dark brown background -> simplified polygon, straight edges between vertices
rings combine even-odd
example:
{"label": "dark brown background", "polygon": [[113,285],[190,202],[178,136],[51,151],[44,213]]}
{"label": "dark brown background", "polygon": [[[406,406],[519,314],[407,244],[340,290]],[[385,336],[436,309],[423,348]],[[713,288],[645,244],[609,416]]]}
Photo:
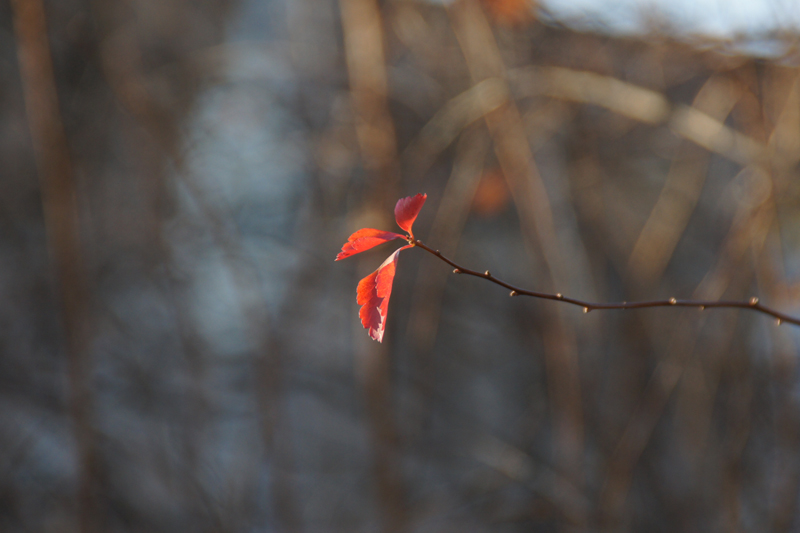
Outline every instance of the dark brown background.
{"label": "dark brown background", "polygon": [[[647,32],[635,38],[567,28],[521,1],[462,0],[448,7],[410,0],[190,1],[17,0],[0,3],[0,527],[4,531],[795,531],[800,463],[796,329],[750,312],[665,309],[582,313],[579,308],[521,298],[476,278],[454,277],[447,266],[417,249],[401,256],[384,345],[370,341],[356,318],[355,285],[393,250],[388,246],[338,264],[332,259],[350,233],[364,226],[395,230],[391,209],[398,197],[426,191],[429,199],[415,226],[417,236],[466,265],[528,288],[599,301],[678,297],[749,299],[800,315],[800,92],[798,34],[787,31],[722,41],[685,35],[654,16]],[[771,50],[759,59],[743,50]]]}

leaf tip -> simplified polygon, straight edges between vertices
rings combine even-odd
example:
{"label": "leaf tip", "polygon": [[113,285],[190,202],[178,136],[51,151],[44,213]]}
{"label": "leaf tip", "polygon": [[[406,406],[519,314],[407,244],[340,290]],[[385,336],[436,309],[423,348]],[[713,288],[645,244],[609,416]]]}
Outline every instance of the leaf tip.
{"label": "leaf tip", "polygon": [[413,236],[412,228],[413,224],[417,217],[427,198],[427,193],[419,193],[415,195],[399,199],[395,207],[395,215],[397,224],[410,235]]}

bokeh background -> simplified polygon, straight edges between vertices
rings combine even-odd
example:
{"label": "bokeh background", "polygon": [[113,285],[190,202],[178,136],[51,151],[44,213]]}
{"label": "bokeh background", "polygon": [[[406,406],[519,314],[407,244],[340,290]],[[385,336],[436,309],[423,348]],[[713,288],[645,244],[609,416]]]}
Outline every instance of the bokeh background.
{"label": "bokeh background", "polygon": [[[580,308],[518,297],[476,278],[453,276],[448,266],[420,250],[405,251],[400,260],[384,344],[370,340],[358,321],[355,286],[393,250],[388,245],[340,263],[332,260],[350,233],[364,226],[396,231],[391,209],[399,197],[426,191],[429,198],[415,226],[417,236],[465,265],[519,285],[596,301],[666,298],[758,299],[781,311],[800,315],[800,7],[793,1],[679,4],[586,2],[367,0],[12,0],[0,3],[0,530],[6,532],[162,532],[797,531],[800,490],[800,390],[798,386],[798,329],[752,312],[660,309],[582,313]],[[746,15],[753,4],[767,5],[764,18]]]}

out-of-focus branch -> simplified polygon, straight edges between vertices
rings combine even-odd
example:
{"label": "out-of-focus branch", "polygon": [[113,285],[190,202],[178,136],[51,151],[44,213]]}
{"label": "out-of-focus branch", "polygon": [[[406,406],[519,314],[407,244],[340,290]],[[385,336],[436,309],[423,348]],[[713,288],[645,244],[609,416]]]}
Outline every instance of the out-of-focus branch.
{"label": "out-of-focus branch", "polygon": [[[601,521],[609,525],[618,523],[625,513],[626,501],[631,490],[635,466],[641,459],[646,447],[653,437],[657,424],[667,409],[668,403],[682,379],[687,368],[698,363],[698,359],[716,360],[729,351],[716,346],[701,349],[701,331],[710,317],[707,313],[695,317],[683,312],[672,330],[674,334],[662,337],[666,349],[639,398],[638,404],[619,438],[608,463],[607,477],[600,492],[599,501],[599,514]],[[768,207],[762,204],[755,207],[740,205],[714,267],[708,271],[693,293],[693,298],[700,300],[718,300],[726,291],[734,290],[744,291],[744,285],[737,289],[735,279],[748,269],[745,258],[749,250],[761,249],[774,221],[773,214]],[[701,400],[693,398],[690,412],[696,414],[703,409]],[[731,313],[727,320],[735,320],[735,313]],[[701,429],[691,428],[697,434],[703,433]],[[678,428],[684,426],[679,416]],[[748,283],[740,278],[738,284]]]}
{"label": "out-of-focus branch", "polygon": [[[388,104],[388,78],[384,48],[385,38],[380,6],[376,0],[339,0],[346,62],[356,134],[364,168],[369,176],[367,193],[372,205],[387,206],[395,198],[399,179],[395,125]],[[362,344],[359,349],[360,373],[366,398],[367,414],[371,428],[377,498],[381,507],[383,531],[390,533],[405,530],[408,519],[404,501],[405,490],[399,464],[399,451],[398,434],[392,411],[392,386],[390,358],[386,347]]]}
{"label": "out-of-focus branch", "polygon": [[564,100],[600,106],[626,117],[649,124],[667,124],[674,133],[700,146],[742,165],[759,164],[785,156],[779,153],[771,154],[763,143],[730,127],[713,117],[693,107],[682,105],[674,105],[661,93],[625,82],[612,77],[559,67],[536,67],[519,68],[508,73],[514,87],[515,97],[542,95]]}
{"label": "out-of-focus branch", "polygon": [[[711,160],[709,152],[687,139],[678,146],[662,189],[628,259],[627,271],[637,287],[645,291],[655,283],[663,274],[688,225],[703,190]],[[735,84],[722,76],[716,75],[709,78],[695,97],[691,109],[723,124],[740,98],[740,91]]]}
{"label": "out-of-focus branch", "polygon": [[[587,265],[574,253],[575,260],[567,263],[561,239],[557,237],[556,222],[551,196],[538,169],[519,110],[507,84],[507,71],[501,50],[481,5],[477,0],[460,0],[447,7],[448,16],[474,85],[492,79],[497,80],[492,91],[482,91],[484,98],[492,95],[491,101],[484,101],[479,109],[486,110],[497,105],[498,96],[502,94],[510,95],[505,103],[484,114],[484,120],[492,138],[498,163],[505,177],[520,218],[520,226],[526,247],[531,251],[538,245],[543,263],[543,281],[551,287],[562,286],[575,280],[589,278],[578,273]],[[547,317],[548,324],[543,327],[544,352],[548,377],[548,389],[554,421],[554,450],[557,464],[566,471],[574,484],[579,487],[583,484],[584,421],[581,394],[578,352],[572,325],[559,311]],[[586,523],[586,517],[575,516],[575,523],[579,528]]]}
{"label": "out-of-focus branch", "polygon": [[372,195],[383,202],[395,197],[398,176],[397,157],[397,144],[394,123],[388,107],[388,84],[384,48],[383,24],[379,6],[375,0],[339,0],[343,30],[344,46],[353,112],[355,116],[356,132],[364,166],[377,180]]}
{"label": "out-of-focus branch", "polygon": [[727,308],[748,309],[766,314],[776,319],[779,325],[784,322],[800,326],[800,319],[777,311],[761,304],[756,296],[747,301],[723,301],[685,300],[673,298],[662,300],[603,303],[585,301],[564,296],[560,293],[552,294],[523,289],[498,279],[487,270],[483,272],[472,270],[464,267],[443,256],[439,251],[431,248],[416,239],[409,239],[410,243],[425,250],[453,267],[456,274],[465,274],[485,279],[510,290],[510,296],[529,296],[542,299],[559,301],[582,307],[585,313],[595,310],[621,310],[660,307],[691,307],[703,310],[707,308]]}
{"label": "out-of-focus branch", "polygon": [[78,459],[78,501],[80,532],[87,533],[99,530],[98,508],[95,491],[97,458],[92,439],[90,376],[88,356],[89,335],[88,322],[88,293],[81,253],[76,190],[66,136],[61,120],[55,79],[47,32],[44,8],[42,0],[12,0],[12,7],[19,65],[30,132],[39,176],[48,246],[55,274],[68,357],[71,408]]}

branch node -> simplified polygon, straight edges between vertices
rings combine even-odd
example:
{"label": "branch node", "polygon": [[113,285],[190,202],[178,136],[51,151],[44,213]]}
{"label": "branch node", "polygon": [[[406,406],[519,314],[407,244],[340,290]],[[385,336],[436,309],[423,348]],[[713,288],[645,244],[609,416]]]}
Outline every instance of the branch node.
{"label": "branch node", "polygon": [[455,268],[453,271],[454,274],[458,274],[462,273],[462,272],[459,268]]}
{"label": "branch node", "polygon": [[561,293],[557,293],[556,296],[559,300],[562,299],[563,299],[563,295]]}
{"label": "branch node", "polygon": [[777,319],[776,321],[776,325],[779,326],[782,324],[782,320],[781,319]]}
{"label": "branch node", "polygon": [[704,311],[706,307],[705,305],[700,305],[699,308],[700,311]]}
{"label": "branch node", "polygon": [[588,313],[592,310],[588,307],[584,307],[583,310],[584,313]]}
{"label": "branch node", "polygon": [[490,271],[488,270],[485,271],[485,276],[490,277],[492,277]]}
{"label": "branch node", "polygon": [[759,298],[755,297],[751,297],[749,301],[749,304],[752,306],[756,306],[759,302]]}
{"label": "branch node", "polygon": [[511,297],[513,297],[518,296],[518,292],[514,290],[512,290],[509,295]]}
{"label": "branch node", "polygon": [[676,305],[677,303],[677,299],[673,297],[669,299],[669,303],[672,305]]}

